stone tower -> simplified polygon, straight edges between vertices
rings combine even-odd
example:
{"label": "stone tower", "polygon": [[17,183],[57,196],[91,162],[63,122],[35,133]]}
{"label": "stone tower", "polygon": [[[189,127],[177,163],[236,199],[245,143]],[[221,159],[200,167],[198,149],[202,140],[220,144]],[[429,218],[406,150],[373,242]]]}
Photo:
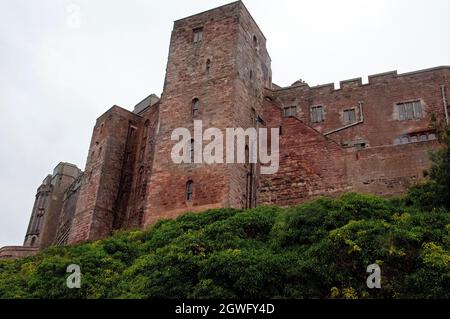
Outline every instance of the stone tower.
{"label": "stone tower", "polygon": [[54,244],[54,239],[58,229],[64,198],[64,194],[71,184],[77,179],[81,172],[75,165],[67,163],[59,163],[55,168],[52,175],[48,175],[39,187],[36,196],[29,224],[25,238],[24,246],[29,247],[38,247],[42,249],[46,248]]}
{"label": "stone tower", "polygon": [[[171,150],[176,142],[171,140],[171,134],[175,128],[185,128],[190,130],[193,137],[194,120],[202,121],[203,131],[209,128],[217,128],[224,132],[226,128],[246,128],[255,126],[257,116],[261,113],[263,88],[270,86],[271,78],[270,59],[266,49],[266,39],[241,1],[175,21],[172,33],[164,89],[160,103],[159,128],[152,174],[149,185],[144,225],[149,225],[161,218],[173,217],[185,211],[197,211],[217,207],[234,207],[243,208],[252,200],[247,197],[255,193],[248,191],[248,168],[243,164],[175,164],[171,159]],[[186,195],[187,187],[191,187],[192,198]]]}

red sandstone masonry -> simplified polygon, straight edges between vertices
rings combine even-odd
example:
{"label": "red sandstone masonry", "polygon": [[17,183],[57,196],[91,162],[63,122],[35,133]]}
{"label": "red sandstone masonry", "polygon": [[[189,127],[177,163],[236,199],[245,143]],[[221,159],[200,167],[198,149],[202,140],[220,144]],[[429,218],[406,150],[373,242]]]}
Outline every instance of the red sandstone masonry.
{"label": "red sandstone masonry", "polygon": [[107,236],[112,232],[115,216],[114,209],[119,192],[121,173],[126,154],[127,141],[131,135],[138,134],[142,117],[115,106],[98,119],[94,130],[84,175],[80,192],[80,196],[75,214],[68,243],[75,243],[89,239],[94,240]]}
{"label": "red sandstone masonry", "polygon": [[[204,130],[213,127],[218,128],[223,132],[228,128],[242,127],[246,128],[254,125],[252,118],[252,106],[256,113],[260,112],[262,103],[262,88],[269,83],[270,73],[270,60],[265,49],[266,40],[240,1],[226,6],[175,22],[171,43],[164,91],[160,105],[160,123],[152,175],[150,179],[148,203],[146,213],[145,224],[149,225],[162,218],[176,216],[185,211],[198,211],[215,207],[245,207],[246,170],[243,164],[220,164],[216,165],[196,164],[173,165],[170,155],[174,142],[170,141],[171,132],[179,126],[193,130],[193,121],[191,117],[191,101],[195,98],[200,99],[200,113],[196,119],[203,121]],[[193,30],[199,27],[204,27],[203,42],[196,44],[192,42]],[[190,180],[194,182],[194,201],[186,201],[186,183]],[[258,48],[253,46],[255,36]],[[206,68],[208,58],[211,66]]]}

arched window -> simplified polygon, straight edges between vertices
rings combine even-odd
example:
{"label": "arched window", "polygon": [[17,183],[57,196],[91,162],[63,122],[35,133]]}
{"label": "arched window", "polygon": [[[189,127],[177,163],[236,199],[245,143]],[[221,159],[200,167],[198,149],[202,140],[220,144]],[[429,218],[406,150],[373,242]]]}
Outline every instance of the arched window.
{"label": "arched window", "polygon": [[191,163],[194,163],[195,157],[195,143],[194,139],[191,139],[190,144],[190,159]]}
{"label": "arched window", "polygon": [[197,116],[199,112],[200,106],[200,102],[198,98],[194,98],[196,99],[193,99],[192,104],[192,116],[193,118],[197,117]]}
{"label": "arched window", "polygon": [[34,246],[36,242],[36,238],[34,235],[31,240],[31,242],[30,246]]}
{"label": "arched window", "polygon": [[191,180],[186,183],[186,200],[188,201],[192,201],[193,199],[193,180],[192,182]]}
{"label": "arched window", "polygon": [[254,35],[253,38],[253,45],[255,50],[258,50],[258,41],[256,35]]}

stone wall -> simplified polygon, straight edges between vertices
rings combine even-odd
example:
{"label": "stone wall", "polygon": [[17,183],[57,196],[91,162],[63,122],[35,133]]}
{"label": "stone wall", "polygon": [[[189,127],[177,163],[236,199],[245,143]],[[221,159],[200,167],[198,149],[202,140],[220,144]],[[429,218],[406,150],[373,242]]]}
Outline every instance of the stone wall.
{"label": "stone wall", "polygon": [[[286,205],[302,202],[317,196],[338,194],[344,191],[353,191],[388,196],[400,195],[413,185],[423,180],[425,171],[430,167],[429,153],[439,147],[435,133],[430,125],[433,116],[440,120],[445,119],[444,103],[441,86],[448,92],[449,66],[436,68],[399,75],[393,72],[370,76],[368,84],[363,85],[361,79],[342,81],[340,89],[335,90],[333,85],[310,87],[305,83],[298,83],[291,87],[266,90],[266,104],[264,116],[269,127],[281,128],[281,168],[278,174],[261,178],[259,203]],[[411,101],[420,101],[422,108],[422,117],[412,120],[400,120],[397,108],[397,104]],[[324,120],[319,123],[312,123],[311,108],[322,105],[324,112]],[[355,109],[356,121],[352,123],[343,123],[343,111],[351,108]],[[287,107],[296,107],[296,115],[287,118],[283,117],[282,110]]]}
{"label": "stone wall", "polygon": [[79,198],[68,242],[75,243],[82,241],[103,238],[111,234],[115,220],[124,212],[113,209],[116,208],[123,175],[121,170],[127,162],[133,163],[136,157],[135,142],[142,126],[142,117],[118,107],[114,106],[97,120],[93,133],[84,175],[82,181]]}
{"label": "stone wall", "polygon": [[3,259],[17,259],[32,256],[38,253],[39,249],[36,247],[13,246],[6,246],[8,247],[4,247],[0,248],[0,260]]}

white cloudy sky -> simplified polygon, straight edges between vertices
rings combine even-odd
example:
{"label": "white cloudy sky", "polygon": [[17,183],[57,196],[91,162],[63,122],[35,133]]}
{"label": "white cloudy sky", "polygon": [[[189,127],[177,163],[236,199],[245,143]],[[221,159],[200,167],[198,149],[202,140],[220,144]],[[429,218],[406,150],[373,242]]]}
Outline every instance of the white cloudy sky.
{"label": "white cloudy sky", "polygon": [[[84,168],[92,128],[98,116],[115,104],[129,109],[150,93],[161,94],[168,51],[169,39],[173,21],[230,2],[225,0],[112,0],[0,0],[0,246],[21,244],[25,233],[37,186],[59,161],[68,161]],[[245,0],[246,5],[265,34],[272,59],[273,78],[275,83],[286,86],[301,78],[313,85],[343,80],[397,69],[401,72],[450,64],[450,0],[444,0],[308,0]],[[80,7],[81,18],[79,28],[73,28],[69,18],[71,3]]]}

